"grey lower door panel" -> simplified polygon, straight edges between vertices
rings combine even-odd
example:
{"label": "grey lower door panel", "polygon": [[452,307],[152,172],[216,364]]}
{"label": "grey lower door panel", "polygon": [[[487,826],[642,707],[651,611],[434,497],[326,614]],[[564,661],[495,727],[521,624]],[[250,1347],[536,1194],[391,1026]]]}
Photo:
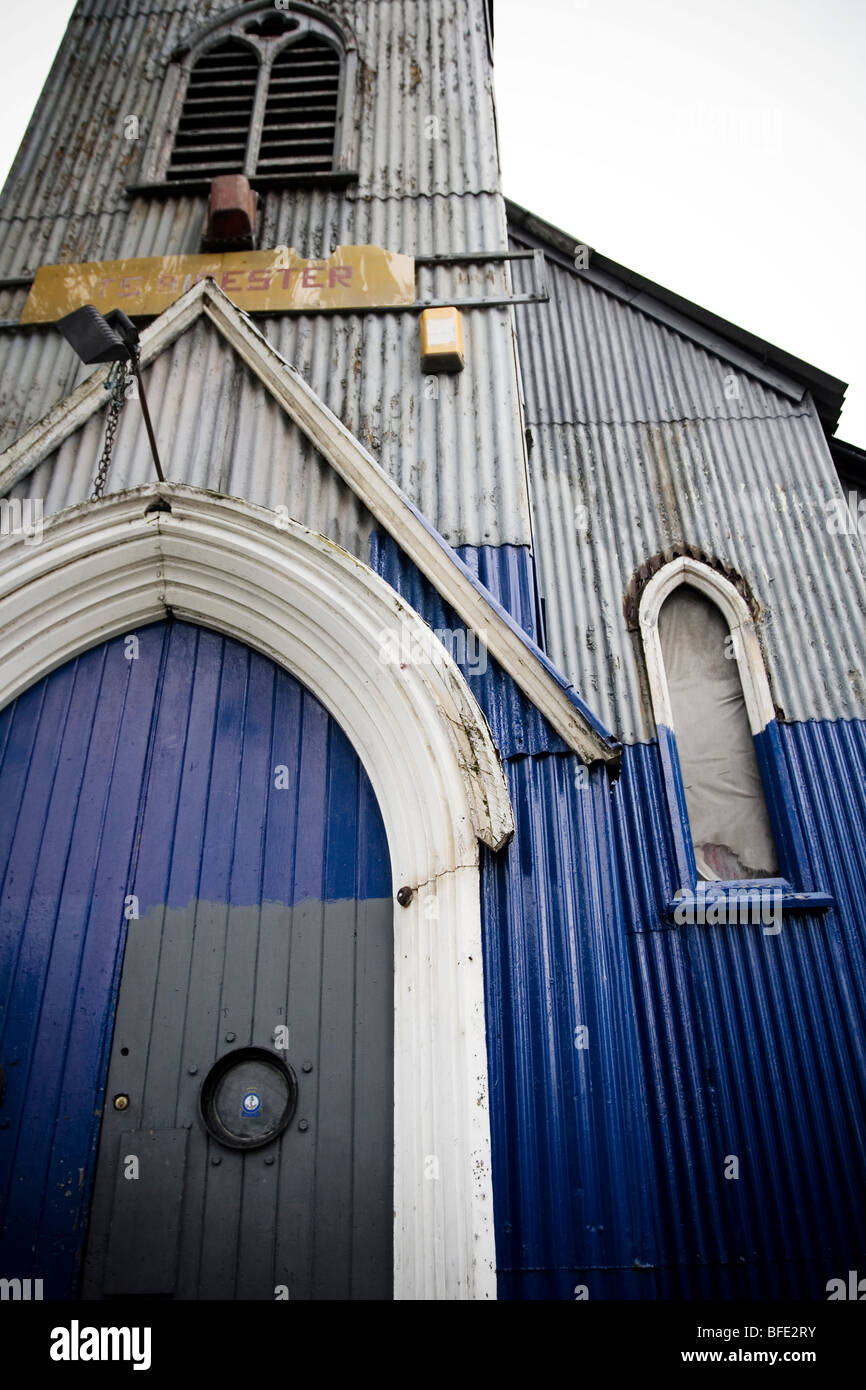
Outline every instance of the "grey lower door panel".
{"label": "grey lower door panel", "polygon": [[[235,907],[195,900],[186,908],[154,908],[128,928],[82,1283],[83,1298],[134,1295],[180,1299],[387,1299],[392,1296],[393,1004],[392,904],[390,898]],[[201,1087],[219,1058],[256,1047],[278,1057],[297,1081],[297,1099],[287,1128],[260,1147],[237,1150],[210,1134],[201,1111]],[[241,1099],[229,1086],[222,1092],[230,1125],[255,1131],[254,1113],[266,1091],[254,1079]]]}

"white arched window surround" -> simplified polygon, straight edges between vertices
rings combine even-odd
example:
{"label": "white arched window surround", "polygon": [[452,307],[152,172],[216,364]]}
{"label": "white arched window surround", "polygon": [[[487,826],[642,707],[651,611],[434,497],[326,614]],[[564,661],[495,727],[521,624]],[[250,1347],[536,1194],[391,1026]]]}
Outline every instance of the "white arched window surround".
{"label": "white arched window surround", "polygon": [[[755,881],[762,887],[777,887],[781,892],[784,909],[813,909],[833,904],[826,893],[812,891],[806,847],[798,815],[796,800],[784,760],[774,706],[756,628],[745,599],[728,579],[706,564],[689,556],[680,556],[662,567],[647,583],[640,598],[639,623],[675,847],[677,883],[666,885],[669,908],[673,906],[671,891],[695,890],[698,879],[676,742],[673,715],[659,632],[659,616],[665,600],[683,583],[697,589],[720,609],[731,633],[746,708],[765,791],[767,806],[784,878]],[[713,894],[724,894],[727,884],[713,884]]]}
{"label": "white arched window surround", "polygon": [[[275,6],[272,0],[255,0],[253,4],[241,5],[198,29],[188,40],[164,55],[168,66],[155,119],[142,162],[138,188],[184,189],[185,181],[166,179],[189,78],[197,59],[228,37],[241,41],[257,53],[260,65],[256,99],[252,120],[253,126],[261,127],[271,67],[277,55],[307,34],[316,34],[334,48],[342,62],[331,173],[270,175],[250,173],[251,182],[282,184],[293,180],[324,181],[339,174],[345,181],[354,178],[358,160],[357,132],[353,118],[358,48],[350,34],[329,15],[303,0],[292,0],[291,6]],[[297,22],[297,28],[279,37],[267,39],[245,31],[250,24],[275,15]]]}

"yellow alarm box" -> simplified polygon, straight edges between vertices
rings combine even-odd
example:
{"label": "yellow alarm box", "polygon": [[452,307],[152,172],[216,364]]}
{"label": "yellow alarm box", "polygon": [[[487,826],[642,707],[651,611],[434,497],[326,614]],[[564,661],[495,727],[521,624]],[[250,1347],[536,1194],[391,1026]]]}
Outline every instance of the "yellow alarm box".
{"label": "yellow alarm box", "polygon": [[421,317],[421,367],[424,372],[458,372],[463,369],[465,360],[464,355],[461,314],[455,307],[438,307],[423,310]]}

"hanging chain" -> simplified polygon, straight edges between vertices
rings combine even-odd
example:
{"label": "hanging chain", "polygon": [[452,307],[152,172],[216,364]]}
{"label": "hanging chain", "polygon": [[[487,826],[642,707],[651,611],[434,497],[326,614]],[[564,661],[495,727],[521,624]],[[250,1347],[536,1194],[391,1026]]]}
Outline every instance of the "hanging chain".
{"label": "hanging chain", "polygon": [[99,463],[91,496],[91,501],[98,501],[103,497],[104,489],[111,461],[111,456],[119,420],[119,416],[126,399],[127,371],[128,362],[122,361],[114,364],[104,384],[105,388],[110,394],[107,417],[104,447]]}

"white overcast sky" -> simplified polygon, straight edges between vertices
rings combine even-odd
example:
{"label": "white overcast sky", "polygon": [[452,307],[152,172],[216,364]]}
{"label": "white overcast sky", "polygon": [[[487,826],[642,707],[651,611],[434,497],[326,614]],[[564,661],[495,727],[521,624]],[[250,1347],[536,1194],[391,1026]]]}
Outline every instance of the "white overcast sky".
{"label": "white overcast sky", "polygon": [[[496,0],[496,85],[505,193],[610,257],[850,383],[838,434],[866,448],[866,298],[863,265],[866,231],[866,0]],[[0,177],[5,177],[71,12],[72,0],[0,0],[4,24],[4,80],[0,97]]]}

